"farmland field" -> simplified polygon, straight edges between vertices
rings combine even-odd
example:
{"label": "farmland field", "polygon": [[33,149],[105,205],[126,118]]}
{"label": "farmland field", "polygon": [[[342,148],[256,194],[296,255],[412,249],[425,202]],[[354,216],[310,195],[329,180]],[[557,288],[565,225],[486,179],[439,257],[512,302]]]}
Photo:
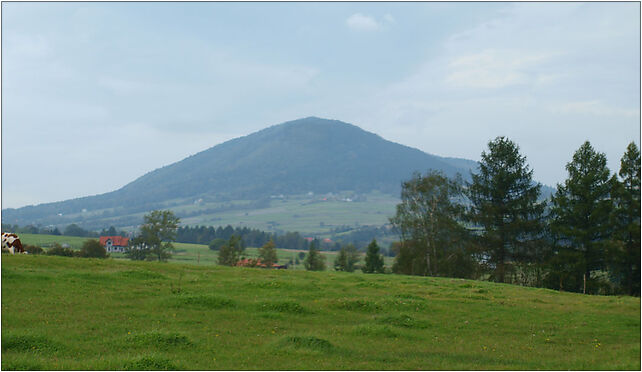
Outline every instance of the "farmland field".
{"label": "farmland field", "polygon": [[232,370],[245,369],[353,369],[401,370],[460,369],[543,369],[640,370],[640,298],[591,296],[483,282],[454,279],[289,270],[270,270],[194,265],[22,255],[2,255],[2,369],[95,370],[146,369]]}
{"label": "farmland field", "polygon": [[[218,252],[209,249],[208,245],[184,243],[173,243],[176,250],[169,261],[172,263],[187,263],[201,265],[213,265],[217,263]],[[53,243],[64,244],[68,244],[74,249],[80,249],[84,241],[92,238],[50,235],[36,234],[20,234],[20,239],[23,244],[36,245],[43,247],[50,247]],[[277,249],[277,253],[280,264],[285,264],[292,259],[295,263],[298,256],[299,251],[284,249]],[[336,256],[337,252],[325,251],[320,252],[326,259],[326,270],[331,270]],[[258,257],[258,248],[248,247],[245,252],[246,257],[250,257],[254,258]],[[110,256],[116,259],[126,259],[123,253],[111,253]],[[393,264],[393,257],[384,257],[385,264],[389,267]],[[294,269],[303,269],[303,260],[300,258],[300,264],[291,266]],[[362,255],[362,262],[365,255]]]}

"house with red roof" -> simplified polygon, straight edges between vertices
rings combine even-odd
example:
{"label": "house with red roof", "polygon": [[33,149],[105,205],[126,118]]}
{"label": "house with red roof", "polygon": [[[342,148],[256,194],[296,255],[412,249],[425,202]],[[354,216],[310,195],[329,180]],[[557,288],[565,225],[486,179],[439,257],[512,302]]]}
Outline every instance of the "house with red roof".
{"label": "house with red roof", "polygon": [[113,252],[124,252],[128,245],[129,238],[120,236],[101,236],[99,239],[100,244],[104,247],[108,253]]}

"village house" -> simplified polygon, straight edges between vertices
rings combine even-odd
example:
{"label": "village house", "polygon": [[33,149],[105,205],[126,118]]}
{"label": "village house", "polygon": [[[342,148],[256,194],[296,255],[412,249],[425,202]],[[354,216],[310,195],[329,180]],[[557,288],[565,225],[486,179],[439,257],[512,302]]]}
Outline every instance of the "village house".
{"label": "village house", "polygon": [[120,236],[101,236],[99,240],[100,244],[105,248],[108,253],[115,252],[124,252],[128,245],[129,238]]}

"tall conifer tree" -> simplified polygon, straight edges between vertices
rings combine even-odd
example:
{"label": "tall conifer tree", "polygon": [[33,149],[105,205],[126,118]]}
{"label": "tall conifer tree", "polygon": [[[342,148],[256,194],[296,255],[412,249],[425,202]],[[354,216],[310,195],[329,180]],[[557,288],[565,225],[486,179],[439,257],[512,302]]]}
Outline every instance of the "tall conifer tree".
{"label": "tall conifer tree", "polygon": [[616,244],[617,250],[610,255],[613,260],[612,270],[621,275],[623,284],[627,293],[631,295],[640,295],[640,251],[641,247],[640,234],[640,209],[641,205],[640,190],[640,152],[636,144],[631,142],[622,158],[619,174],[621,181],[616,182],[613,190],[615,233],[614,237],[620,244]]}
{"label": "tall conifer tree", "polygon": [[526,163],[526,158],[519,153],[519,147],[512,141],[504,137],[499,137],[488,143],[489,152],[482,152],[479,172],[472,175],[472,182],[468,187],[467,194],[472,203],[469,216],[473,223],[482,227],[481,240],[482,248],[490,264],[494,266],[493,277],[496,282],[505,282],[509,269],[508,262],[523,262],[531,260],[534,253],[532,247],[536,246],[533,242],[538,239],[542,233],[542,216],[545,204],[538,202],[541,185],[533,183],[532,176],[533,172]]}
{"label": "tall conifer tree", "polygon": [[611,193],[614,181],[606,164],[606,156],[602,153],[596,152],[587,140],[574,154],[571,162],[565,165],[569,175],[563,185],[558,184],[556,192],[552,199],[551,217],[552,215],[551,228],[559,244],[556,252],[571,257],[576,257],[580,260],[572,267],[577,267],[575,275],[576,290],[586,292],[585,283],[590,287],[590,277],[591,271],[604,268],[607,244],[612,230],[612,225],[610,220],[612,208]]}

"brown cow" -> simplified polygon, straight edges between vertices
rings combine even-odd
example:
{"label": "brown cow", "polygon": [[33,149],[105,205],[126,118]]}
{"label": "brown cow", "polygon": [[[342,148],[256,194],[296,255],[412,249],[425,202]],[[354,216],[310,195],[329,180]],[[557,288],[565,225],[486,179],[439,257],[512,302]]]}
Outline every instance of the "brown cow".
{"label": "brown cow", "polygon": [[22,245],[20,240],[16,234],[12,233],[2,233],[2,251],[7,251],[14,255],[16,251],[19,253],[25,253]]}

